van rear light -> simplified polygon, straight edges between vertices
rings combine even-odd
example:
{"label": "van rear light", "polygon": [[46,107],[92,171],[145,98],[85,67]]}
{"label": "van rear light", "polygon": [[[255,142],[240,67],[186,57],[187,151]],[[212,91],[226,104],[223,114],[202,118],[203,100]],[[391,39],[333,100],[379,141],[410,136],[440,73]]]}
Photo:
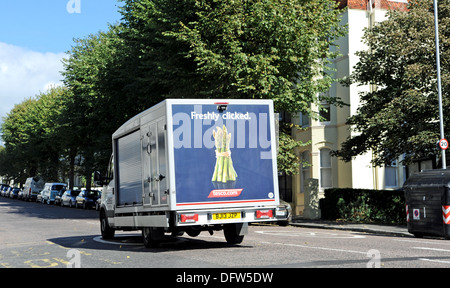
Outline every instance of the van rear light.
{"label": "van rear light", "polygon": [[265,219],[272,218],[273,216],[273,210],[257,210],[256,213],[256,218],[259,219]]}
{"label": "van rear light", "polygon": [[198,214],[181,214],[180,217],[180,222],[183,223],[197,222],[198,220]]}

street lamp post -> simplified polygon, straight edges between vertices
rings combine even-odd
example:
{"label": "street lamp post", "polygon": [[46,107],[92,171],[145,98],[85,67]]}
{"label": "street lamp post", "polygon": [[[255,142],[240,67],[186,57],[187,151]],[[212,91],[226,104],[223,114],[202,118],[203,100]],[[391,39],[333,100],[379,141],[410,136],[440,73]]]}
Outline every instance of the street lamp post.
{"label": "street lamp post", "polygon": [[[442,96],[441,86],[440,63],[439,41],[438,22],[438,9],[437,0],[434,0],[434,16],[435,28],[436,56],[437,78],[438,91],[439,105],[440,130],[440,139],[444,139],[444,128],[443,119]],[[447,150],[441,149],[442,157],[442,169],[446,169],[446,162],[445,151]]]}

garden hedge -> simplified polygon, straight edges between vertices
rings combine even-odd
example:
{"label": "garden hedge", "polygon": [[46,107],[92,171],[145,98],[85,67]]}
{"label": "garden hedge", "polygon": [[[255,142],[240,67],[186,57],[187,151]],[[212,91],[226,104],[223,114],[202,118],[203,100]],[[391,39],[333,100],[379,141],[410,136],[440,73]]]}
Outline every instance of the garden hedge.
{"label": "garden hedge", "polygon": [[403,190],[376,190],[362,189],[340,188],[325,189],[325,198],[320,199],[321,217],[324,220],[340,220],[353,222],[368,223],[401,224],[406,224],[405,199]]}

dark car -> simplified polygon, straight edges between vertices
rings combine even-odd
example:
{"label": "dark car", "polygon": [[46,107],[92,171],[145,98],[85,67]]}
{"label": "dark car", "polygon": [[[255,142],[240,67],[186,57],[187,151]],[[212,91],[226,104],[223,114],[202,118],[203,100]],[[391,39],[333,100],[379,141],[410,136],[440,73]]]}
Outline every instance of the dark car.
{"label": "dark car", "polygon": [[76,202],[76,198],[81,191],[79,190],[66,190],[61,197],[60,201],[60,205],[63,206],[65,206],[74,207]]}
{"label": "dark car", "polygon": [[13,189],[12,187],[9,191],[9,198],[16,199],[18,198],[18,195],[20,191],[20,188],[14,187]]}
{"label": "dark car", "polygon": [[6,186],[1,190],[0,195],[3,197],[9,197],[9,189],[12,187],[8,186]]}
{"label": "dark car", "polygon": [[92,207],[94,207],[96,202],[100,195],[99,191],[95,190],[83,190],[76,198],[76,203],[75,205],[77,209],[80,206],[84,208],[85,209]]}

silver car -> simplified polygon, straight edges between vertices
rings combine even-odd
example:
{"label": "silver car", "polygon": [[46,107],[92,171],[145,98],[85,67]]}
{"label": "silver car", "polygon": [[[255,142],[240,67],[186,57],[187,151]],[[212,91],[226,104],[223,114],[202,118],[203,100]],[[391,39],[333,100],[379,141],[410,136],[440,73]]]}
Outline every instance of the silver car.
{"label": "silver car", "polygon": [[289,203],[286,202],[282,200],[280,200],[280,204],[278,206],[275,211],[275,216],[277,220],[277,223],[281,226],[287,226],[292,219],[292,209]]}
{"label": "silver car", "polygon": [[76,198],[81,191],[79,190],[66,190],[61,197],[61,203],[60,201],[61,206],[64,206],[75,207],[76,203]]}

